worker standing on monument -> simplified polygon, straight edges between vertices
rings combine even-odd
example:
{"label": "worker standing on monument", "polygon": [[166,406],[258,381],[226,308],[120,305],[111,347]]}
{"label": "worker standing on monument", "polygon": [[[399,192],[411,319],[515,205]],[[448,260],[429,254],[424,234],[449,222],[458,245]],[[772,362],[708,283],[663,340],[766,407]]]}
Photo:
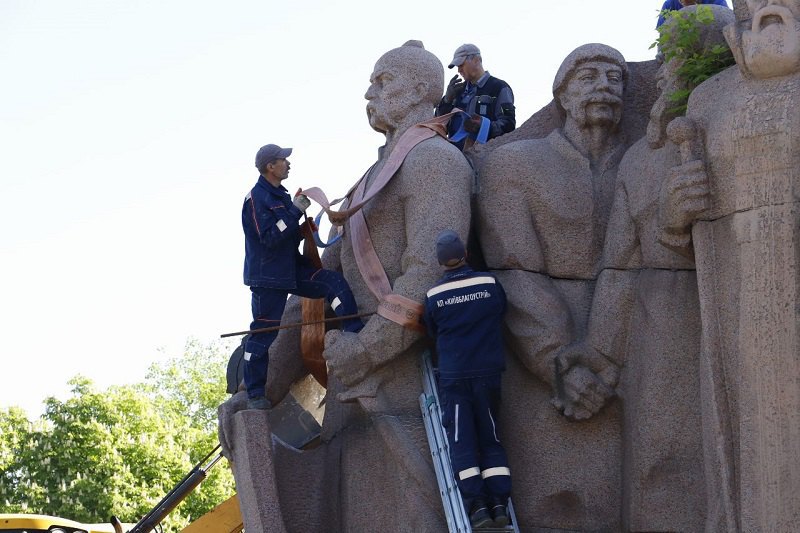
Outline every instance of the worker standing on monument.
{"label": "worker standing on monument", "polygon": [[659,28],[665,21],[664,12],[680,10],[684,7],[701,4],[714,5],[729,7],[726,0],[665,0],[661,10],[657,23],[656,28]]}
{"label": "worker standing on monument", "polygon": [[424,318],[429,334],[436,340],[439,374],[438,389],[441,401],[443,423],[448,437],[452,465],[465,507],[473,528],[508,525],[507,504],[511,487],[510,471],[505,451],[499,440],[497,425],[501,394],[501,374],[505,367],[502,334],[502,320],[506,305],[506,296],[500,283],[489,273],[475,271],[466,264],[466,251],[463,243],[455,232],[446,229],[437,236],[436,251],[438,263],[445,267],[445,274],[426,295]]}
{"label": "worker standing on monument", "polygon": [[[354,297],[348,284],[340,273],[314,267],[297,249],[303,238],[299,221],[310,204],[310,200],[298,190],[293,200],[281,184],[288,176],[290,165],[288,158],[293,149],[270,144],[259,148],[254,164],[260,173],[257,183],[246,196],[242,212],[242,222],[245,238],[244,283],[251,288],[253,321],[250,327],[256,329],[279,325],[289,293],[308,298],[325,298],[339,317],[358,313]],[[248,409],[268,409],[272,407],[265,394],[268,362],[268,351],[278,332],[253,333],[245,345],[244,362],[244,379],[248,396]],[[364,326],[359,318],[344,320],[345,331],[357,332]]]}
{"label": "worker standing on monument", "polygon": [[[513,93],[508,83],[492,76],[483,67],[481,53],[478,47],[473,44],[464,44],[457,49],[448,68],[458,67],[458,74],[450,80],[445,94],[436,109],[436,116],[444,115],[456,108],[468,112],[471,117],[465,120],[461,115],[451,120],[448,129],[448,134],[452,137],[461,127],[468,132],[477,135],[485,119],[487,123],[488,140],[513,131],[516,125]],[[455,143],[460,149],[464,149],[464,139]]]}

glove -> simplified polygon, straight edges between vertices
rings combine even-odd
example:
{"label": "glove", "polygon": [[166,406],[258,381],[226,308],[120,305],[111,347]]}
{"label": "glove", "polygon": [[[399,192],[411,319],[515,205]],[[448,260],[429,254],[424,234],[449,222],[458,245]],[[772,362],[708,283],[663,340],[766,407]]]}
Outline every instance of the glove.
{"label": "glove", "polygon": [[464,125],[464,130],[470,133],[478,133],[480,129],[482,122],[482,117],[474,113],[469,119],[465,120]]}
{"label": "glove", "polygon": [[450,81],[446,90],[444,101],[449,104],[452,104],[458,96],[459,97],[463,93],[466,83],[464,80],[460,80],[458,75],[455,75]]}
{"label": "glove", "polygon": [[303,194],[297,194],[294,198],[293,203],[295,207],[304,212],[310,207],[311,203],[307,196]]}

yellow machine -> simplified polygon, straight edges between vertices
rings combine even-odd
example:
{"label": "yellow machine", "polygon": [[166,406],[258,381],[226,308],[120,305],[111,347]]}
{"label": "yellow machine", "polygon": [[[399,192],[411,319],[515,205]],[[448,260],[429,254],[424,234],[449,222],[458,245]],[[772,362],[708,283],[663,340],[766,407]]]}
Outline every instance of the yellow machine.
{"label": "yellow machine", "polygon": [[241,533],[243,530],[243,524],[239,506],[238,498],[235,494],[227,500],[193,522],[183,529],[181,533]]}
{"label": "yellow machine", "polygon": [[83,524],[67,519],[44,515],[26,514],[0,514],[0,532],[6,533],[114,533],[115,530],[111,524]]}
{"label": "yellow machine", "polygon": [[[111,523],[91,524],[83,524],[67,519],[45,515],[31,514],[0,514],[0,533],[115,533],[115,527]],[[183,529],[181,533],[242,533],[243,526],[237,498],[235,495],[224,502]],[[118,524],[126,531],[131,530],[136,524]]]}
{"label": "yellow machine", "polygon": [[[136,524],[125,524],[113,516],[109,524],[83,524],[67,519],[45,515],[29,514],[0,514],[0,533],[149,533],[153,531],[161,531],[160,522],[179,504],[205,479],[207,471],[215,465],[222,457],[219,445],[202,460],[150,512]],[[235,495],[230,498],[183,529],[183,533],[239,533],[244,530],[237,497]],[[214,456],[206,465],[201,465]]]}

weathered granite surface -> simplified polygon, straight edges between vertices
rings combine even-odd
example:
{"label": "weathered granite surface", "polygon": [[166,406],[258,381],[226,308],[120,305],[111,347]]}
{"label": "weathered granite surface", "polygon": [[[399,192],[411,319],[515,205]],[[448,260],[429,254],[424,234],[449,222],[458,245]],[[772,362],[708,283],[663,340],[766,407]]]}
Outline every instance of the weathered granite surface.
{"label": "weathered granite surface", "polygon": [[[440,531],[443,517],[418,402],[421,385],[419,357],[427,342],[421,335],[375,315],[357,336],[327,336],[324,355],[336,380],[328,392],[329,399],[339,391],[352,399],[365,384],[361,376],[379,385],[373,396],[359,396],[355,403],[329,402],[322,429],[331,438],[342,438],[342,481],[341,510],[346,531],[371,531],[378,524],[390,524],[398,531]],[[434,137],[413,148],[389,185],[364,208],[369,234],[395,293],[418,302],[441,275],[432,244],[440,231],[450,227],[463,236],[469,232],[472,171],[463,155],[443,138]],[[386,135],[386,143],[366,183],[379,172],[400,136],[411,126],[430,118],[443,90],[443,67],[437,58],[416,41],[385,53],[376,63],[366,95],[369,126]],[[361,311],[375,311],[378,302],[369,291],[356,263],[346,224],[341,246],[324,255],[327,267],[339,267],[350,283]]]}
{"label": "weathered granite surface", "polygon": [[[693,260],[662,246],[658,241],[660,231],[658,209],[662,186],[673,167],[681,163],[678,147],[667,140],[667,124],[675,117],[669,95],[686,86],[678,76],[679,58],[661,66],[657,74],[660,95],[652,108],[646,136],[635,143],[626,153],[620,165],[614,202],[606,236],[602,271],[593,299],[589,338],[595,349],[614,360],[622,367],[620,384],[617,391],[623,405],[623,529],[627,531],[703,531],[706,519],[706,486],[703,465],[701,382],[706,387],[710,383],[700,377],[700,306]],[[721,29],[733,21],[733,11],[719,6],[705,6],[714,13],[714,23],[703,28],[697,52],[725,43]]]}
{"label": "weathered granite surface", "polygon": [[[311,461],[306,465],[277,462],[252,467],[273,467],[287,531],[373,531],[387,528],[393,531],[441,531],[446,527],[418,402],[422,388],[418,357],[427,344],[422,335],[375,315],[358,335],[327,334],[325,354],[330,371],[323,428],[323,444],[312,454],[325,456],[320,462]],[[449,227],[465,237],[469,231],[472,170],[461,152],[442,137],[427,139],[412,149],[390,184],[363,209],[372,240],[395,293],[419,302],[441,274],[433,244],[438,233]],[[412,125],[433,118],[433,108],[443,92],[443,68],[439,60],[414,41],[384,54],[376,63],[366,95],[370,127],[386,135],[386,142],[367,180],[376,176],[400,136]],[[294,379],[303,374],[299,361],[299,339],[296,331],[283,331],[272,347],[268,389],[271,400],[278,402]],[[362,277],[354,257],[348,221],[341,241],[323,254],[324,267],[342,271],[352,287],[361,312],[376,311],[378,302]],[[324,500],[332,506],[338,528],[317,527],[297,514],[287,521],[286,501],[295,500]],[[264,520],[265,504],[241,502],[246,524],[254,524],[254,532]],[[314,491],[300,490],[301,481],[334,472],[337,480]],[[290,301],[284,320],[299,316],[297,302]],[[248,449],[247,435],[238,432],[240,449]],[[238,461],[236,447],[231,445],[234,461]],[[297,483],[281,483],[287,475]]]}
{"label": "weathered granite surface", "polygon": [[[621,120],[620,129],[626,132],[627,143],[633,143],[644,135],[647,127],[649,114],[657,96],[655,88],[655,76],[660,64],[655,60],[641,62],[628,62],[628,75],[626,83],[626,90],[623,96],[623,105],[626,111]],[[543,138],[556,129],[563,126],[565,117],[559,110],[555,99],[526,120],[513,131],[509,133],[491,140],[486,145],[476,144],[466,153],[478,169],[481,167],[486,157],[498,147],[513,141]]]}
{"label": "weathered granite surface", "polygon": [[714,519],[706,528],[711,531],[796,531],[800,522],[800,368],[798,328],[798,251],[800,160],[800,2],[793,0],[734,1],[737,22],[726,28],[726,37],[736,58],[738,68],[730,68],[696,88],[690,99],[687,118],[670,124],[671,138],[681,145],[681,162],[666,185],[662,210],[662,241],[677,250],[693,249],[696,258],[703,327],[703,371],[714,385],[703,399],[710,416],[704,420],[704,437],[711,452],[707,474],[712,478]]}
{"label": "weathered granite surface", "polygon": [[617,366],[585,343],[586,327],[612,201],[617,167],[626,147],[621,124],[627,65],[619,52],[605,45],[591,44],[577,48],[563,62],[552,86],[556,103],[565,118],[564,125],[543,139],[513,141],[493,150],[479,170],[478,221],[479,237],[487,264],[502,283],[508,295],[507,338],[512,360],[505,379],[503,415],[506,427],[513,428],[515,437],[507,445],[514,485],[513,495],[522,522],[556,528],[587,530],[618,530],[620,526],[621,490],[621,413],[618,401],[595,416],[612,397],[618,374]]}
{"label": "weathered granite surface", "polygon": [[[798,182],[800,170],[800,0],[734,0],[737,19],[725,31],[739,64],[702,84],[692,95],[687,116],[673,121],[665,95],[676,86],[675,64],[626,63],[616,50],[605,45],[587,44],[570,53],[554,78],[554,100],[513,132],[467,152],[477,171],[476,213],[470,214],[473,174],[464,156],[440,137],[425,141],[412,150],[392,183],[364,209],[373,242],[396,293],[418,301],[440,274],[431,242],[447,226],[466,236],[474,219],[473,243],[505,287],[509,302],[506,326],[508,352],[500,427],[511,465],[514,503],[522,531],[704,531],[791,532],[800,524],[800,358],[798,354]],[[446,531],[417,401],[421,388],[417,363],[424,338],[376,315],[358,336],[329,333],[325,354],[331,372],[320,446],[300,452],[269,438],[269,413],[244,411],[241,393],[220,407],[220,439],[234,469],[247,531]],[[412,41],[378,59],[367,95],[369,125],[387,136],[372,178],[406,128],[430,117],[443,87],[443,65]],[[277,403],[305,372],[300,362],[298,332],[285,330],[272,346],[268,394]],[[374,311],[379,303],[361,278],[346,225],[343,240],[323,254],[324,266],[344,272],[363,311]],[[713,43],[732,12],[711,5],[717,19],[705,44]],[[291,298],[284,321],[299,319],[299,303]]]}

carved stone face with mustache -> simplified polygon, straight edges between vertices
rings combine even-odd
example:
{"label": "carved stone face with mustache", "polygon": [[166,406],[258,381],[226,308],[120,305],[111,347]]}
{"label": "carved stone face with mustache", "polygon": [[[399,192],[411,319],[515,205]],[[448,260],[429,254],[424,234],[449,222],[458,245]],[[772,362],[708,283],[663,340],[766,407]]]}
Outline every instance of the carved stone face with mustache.
{"label": "carved stone face with mustache", "polygon": [[747,6],[752,18],[750,27],[739,28],[741,40],[741,59],[744,69],[756,78],[765,79],[800,72],[800,0],[747,0]]}
{"label": "carved stone face with mustache", "polygon": [[561,105],[567,113],[567,120],[574,120],[581,128],[597,126],[604,126],[611,129],[618,124],[622,116],[623,102],[624,78],[622,69],[619,65],[603,61],[588,61],[577,66],[559,97]]}

